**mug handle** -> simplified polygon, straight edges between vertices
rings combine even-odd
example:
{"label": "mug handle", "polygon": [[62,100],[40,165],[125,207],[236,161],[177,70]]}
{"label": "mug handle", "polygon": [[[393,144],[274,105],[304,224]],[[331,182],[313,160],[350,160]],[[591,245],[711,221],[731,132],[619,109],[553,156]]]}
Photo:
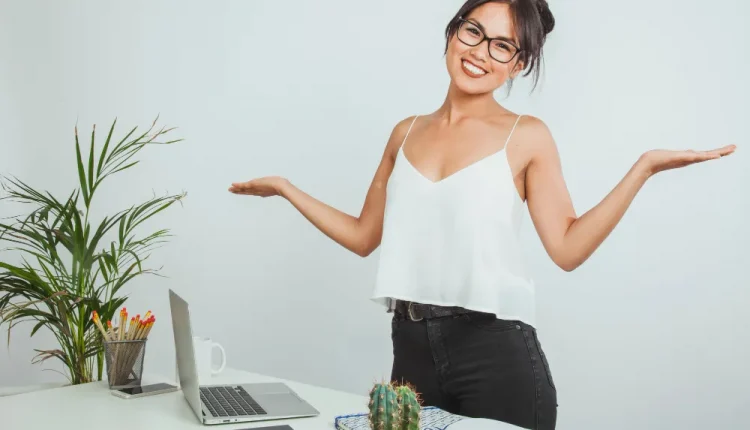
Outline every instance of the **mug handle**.
{"label": "mug handle", "polygon": [[223,346],[218,343],[214,342],[213,344],[212,342],[212,348],[218,348],[221,352],[221,364],[219,368],[218,369],[214,369],[212,365],[211,370],[212,375],[215,375],[221,373],[224,369],[226,365],[226,353],[223,347]]}

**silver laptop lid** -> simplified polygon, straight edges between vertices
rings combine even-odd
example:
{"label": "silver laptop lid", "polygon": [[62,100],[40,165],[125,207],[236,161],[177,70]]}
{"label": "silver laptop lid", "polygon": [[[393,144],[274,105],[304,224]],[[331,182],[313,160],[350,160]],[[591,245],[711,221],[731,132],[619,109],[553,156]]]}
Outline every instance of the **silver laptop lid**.
{"label": "silver laptop lid", "polygon": [[182,391],[188,403],[198,418],[201,422],[203,417],[200,397],[199,384],[196,367],[193,345],[193,336],[190,321],[189,311],[187,302],[170,289],[169,294],[177,364],[180,383]]}

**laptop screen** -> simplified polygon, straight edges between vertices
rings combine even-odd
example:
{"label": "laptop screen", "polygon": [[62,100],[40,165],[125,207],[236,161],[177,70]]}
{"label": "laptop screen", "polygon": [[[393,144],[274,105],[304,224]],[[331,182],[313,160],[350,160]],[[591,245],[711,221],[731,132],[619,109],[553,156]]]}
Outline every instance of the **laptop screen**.
{"label": "laptop screen", "polygon": [[189,404],[198,418],[202,420],[203,414],[200,399],[199,384],[196,366],[193,345],[192,332],[190,321],[188,303],[170,289],[169,294],[175,345],[177,367],[181,388],[186,399]]}

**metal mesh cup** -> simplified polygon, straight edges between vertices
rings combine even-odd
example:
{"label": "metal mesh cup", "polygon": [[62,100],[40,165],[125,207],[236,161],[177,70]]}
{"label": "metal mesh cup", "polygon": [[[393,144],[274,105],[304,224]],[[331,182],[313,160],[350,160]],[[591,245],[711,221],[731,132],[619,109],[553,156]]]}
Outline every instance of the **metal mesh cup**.
{"label": "metal mesh cup", "polygon": [[107,368],[107,376],[110,389],[115,389],[132,386],[140,385],[143,371],[145,354],[146,339],[141,340],[117,341],[104,342],[104,351]]}

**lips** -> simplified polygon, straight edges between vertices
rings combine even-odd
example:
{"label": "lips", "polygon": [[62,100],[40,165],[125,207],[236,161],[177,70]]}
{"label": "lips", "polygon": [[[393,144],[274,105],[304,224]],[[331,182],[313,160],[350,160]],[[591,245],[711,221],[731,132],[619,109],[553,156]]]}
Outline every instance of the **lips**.
{"label": "lips", "polygon": [[462,64],[462,68],[468,76],[475,77],[480,77],[485,75],[489,72],[481,67],[470,61],[463,58],[461,62]]}

